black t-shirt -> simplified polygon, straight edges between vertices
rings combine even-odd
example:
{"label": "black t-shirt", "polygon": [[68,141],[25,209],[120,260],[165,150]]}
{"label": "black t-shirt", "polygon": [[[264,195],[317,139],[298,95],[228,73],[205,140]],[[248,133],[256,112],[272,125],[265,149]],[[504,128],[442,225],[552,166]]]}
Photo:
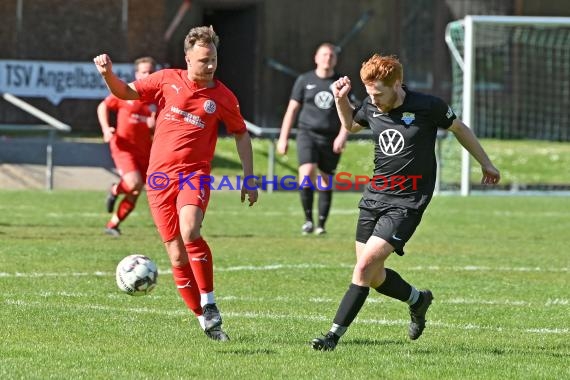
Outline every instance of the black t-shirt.
{"label": "black t-shirt", "polygon": [[387,113],[381,113],[368,97],[360,107],[354,110],[354,122],[372,129],[375,147],[374,156],[374,180],[369,183],[363,197],[379,201],[416,209],[424,209],[431,199],[435,185],[436,173],[435,141],[438,127],[446,129],[450,127],[456,116],[449,106],[441,99],[433,96],[404,89],[406,93],[403,104]]}
{"label": "black t-shirt", "polygon": [[331,88],[331,85],[342,76],[337,74],[327,78],[321,78],[316,75],[315,71],[311,71],[302,74],[297,78],[292,90],[290,98],[299,102],[302,106],[298,118],[297,125],[299,129],[308,130],[324,135],[335,136],[339,133],[341,125],[335,105],[334,98]]}

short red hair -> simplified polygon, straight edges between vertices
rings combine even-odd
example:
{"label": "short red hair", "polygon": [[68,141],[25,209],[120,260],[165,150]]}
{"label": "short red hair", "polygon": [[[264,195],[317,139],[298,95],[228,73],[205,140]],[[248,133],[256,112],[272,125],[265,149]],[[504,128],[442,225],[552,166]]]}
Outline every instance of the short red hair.
{"label": "short red hair", "polygon": [[366,85],[373,84],[380,81],[387,86],[392,86],[396,80],[403,82],[403,68],[396,56],[381,56],[378,54],[374,54],[373,56],[363,63],[360,72],[361,81]]}

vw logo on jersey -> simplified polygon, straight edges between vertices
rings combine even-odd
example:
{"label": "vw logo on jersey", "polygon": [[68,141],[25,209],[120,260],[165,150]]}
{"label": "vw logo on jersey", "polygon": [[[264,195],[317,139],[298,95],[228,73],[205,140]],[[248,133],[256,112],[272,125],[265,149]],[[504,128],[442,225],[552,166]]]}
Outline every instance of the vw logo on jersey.
{"label": "vw logo on jersey", "polygon": [[405,124],[409,126],[415,119],[415,114],[410,112],[404,112],[402,117],[401,120],[404,121]]}
{"label": "vw logo on jersey", "polygon": [[315,96],[314,101],[316,106],[321,109],[330,109],[332,106],[334,102],[333,96],[330,92],[324,91],[319,91]]}
{"label": "vw logo on jersey", "polygon": [[392,156],[396,155],[401,152],[404,147],[404,138],[402,134],[398,131],[394,129],[387,129],[380,133],[379,138],[379,146],[381,150],[384,154],[388,156]]}
{"label": "vw logo on jersey", "polygon": [[211,114],[215,112],[216,110],[216,103],[212,100],[206,100],[204,103],[203,107],[206,113]]}

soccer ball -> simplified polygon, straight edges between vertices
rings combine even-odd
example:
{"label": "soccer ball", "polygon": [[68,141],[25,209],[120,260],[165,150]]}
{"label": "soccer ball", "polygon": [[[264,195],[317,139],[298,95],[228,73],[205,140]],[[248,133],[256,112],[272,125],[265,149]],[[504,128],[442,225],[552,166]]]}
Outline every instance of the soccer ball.
{"label": "soccer ball", "polygon": [[116,283],[120,290],[132,296],[140,296],[148,294],[156,287],[158,274],[157,266],[151,259],[143,255],[137,254],[132,254],[122,259],[117,266],[116,271]]}

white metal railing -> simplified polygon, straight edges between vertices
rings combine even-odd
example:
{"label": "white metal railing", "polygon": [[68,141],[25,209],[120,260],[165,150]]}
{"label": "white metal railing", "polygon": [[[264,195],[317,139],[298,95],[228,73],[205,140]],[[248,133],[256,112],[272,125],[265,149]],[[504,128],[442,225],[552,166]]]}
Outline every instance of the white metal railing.
{"label": "white metal railing", "polygon": [[19,98],[9,93],[3,93],[2,95],[3,99],[26,112],[45,122],[47,124],[28,124],[24,125],[16,124],[0,124],[0,130],[7,131],[47,131],[48,135],[48,140],[46,148],[46,190],[53,190],[53,145],[55,138],[56,132],[63,132],[67,133],[71,131],[71,127],[40,110]]}

